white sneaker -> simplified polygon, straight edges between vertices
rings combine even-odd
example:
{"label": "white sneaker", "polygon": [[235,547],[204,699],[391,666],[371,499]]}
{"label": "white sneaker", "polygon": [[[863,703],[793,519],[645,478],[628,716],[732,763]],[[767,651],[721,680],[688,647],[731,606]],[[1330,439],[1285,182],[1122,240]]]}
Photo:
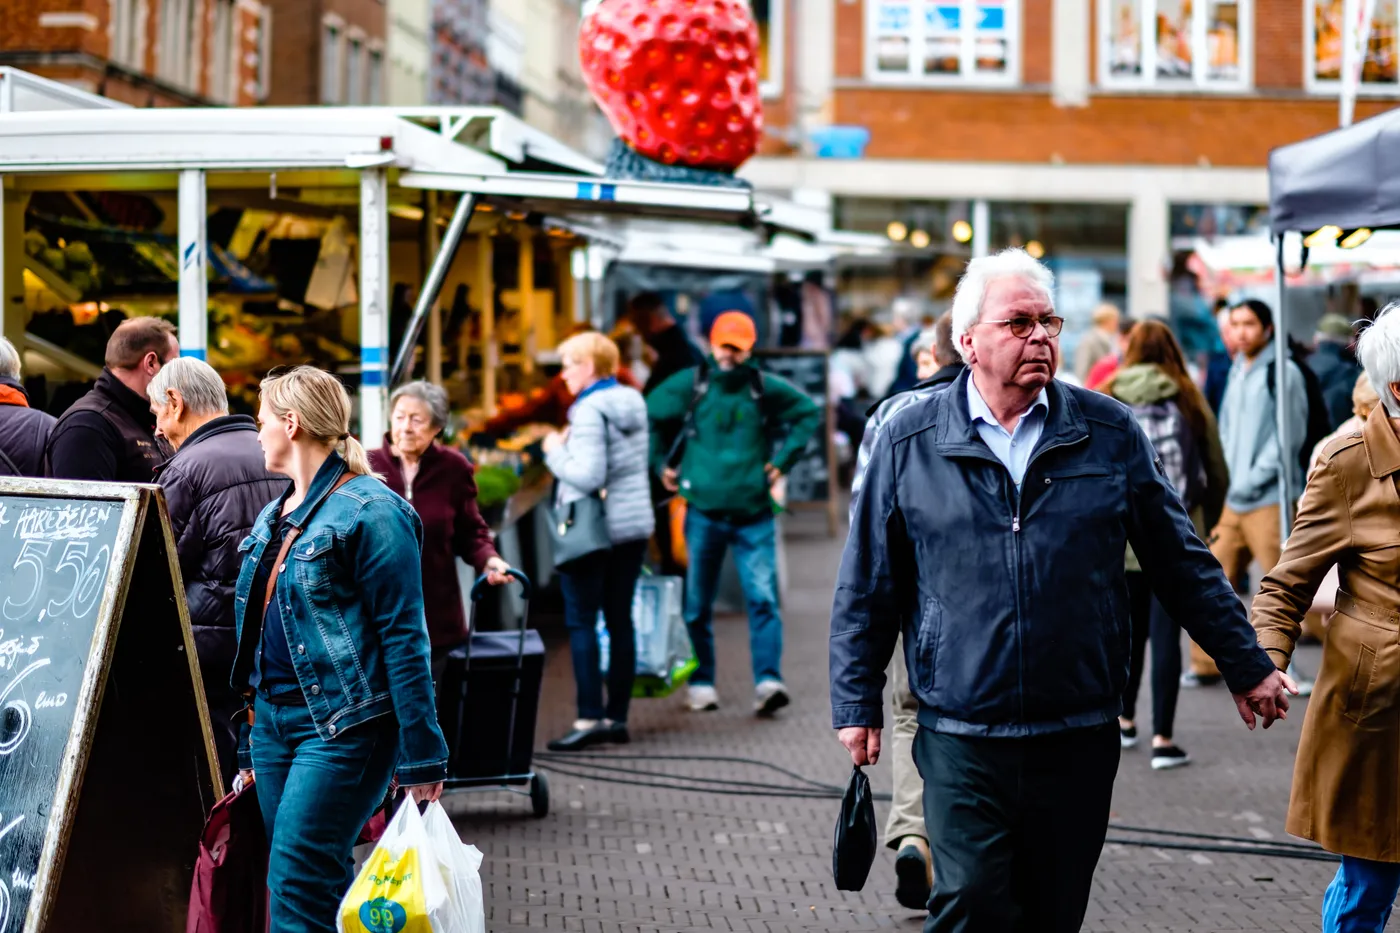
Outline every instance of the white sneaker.
{"label": "white sneaker", "polygon": [[690,685],[688,689],[688,705],[690,710],[696,712],[711,712],[719,709],[719,700],[717,692],[713,686],[703,685]]}
{"label": "white sneaker", "polygon": [[783,683],[777,680],[766,680],[759,683],[756,688],[754,709],[756,714],[762,716],[770,716],[780,709],[790,704],[790,698]]}

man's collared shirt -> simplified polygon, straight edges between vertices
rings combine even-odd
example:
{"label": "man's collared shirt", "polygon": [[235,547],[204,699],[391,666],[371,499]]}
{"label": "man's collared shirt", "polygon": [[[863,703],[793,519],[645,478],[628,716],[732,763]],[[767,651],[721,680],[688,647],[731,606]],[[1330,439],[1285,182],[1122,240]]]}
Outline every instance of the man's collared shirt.
{"label": "man's collared shirt", "polygon": [[1027,411],[1023,413],[1013,433],[1008,432],[998,421],[976,387],[974,378],[967,378],[967,397],[970,421],[975,427],[979,436],[1001,463],[1007,468],[1019,490],[1028,467],[1031,456],[1041,436],[1048,413],[1048,392],[1042,389]]}

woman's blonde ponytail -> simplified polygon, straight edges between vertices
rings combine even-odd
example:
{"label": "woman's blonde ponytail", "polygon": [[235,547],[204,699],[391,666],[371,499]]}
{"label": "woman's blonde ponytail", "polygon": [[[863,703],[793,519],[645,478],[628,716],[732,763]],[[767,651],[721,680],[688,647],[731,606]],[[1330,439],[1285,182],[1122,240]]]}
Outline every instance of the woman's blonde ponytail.
{"label": "woman's blonde ponytail", "polygon": [[303,365],[282,374],[265,378],[260,385],[261,396],[279,418],[285,418],[292,410],[298,413],[300,427],[309,437],[326,444],[342,455],[351,473],[379,477],[372,471],[367,454],[362,444],[348,433],[352,408],[349,394],[341,382],[333,375],[317,368]]}

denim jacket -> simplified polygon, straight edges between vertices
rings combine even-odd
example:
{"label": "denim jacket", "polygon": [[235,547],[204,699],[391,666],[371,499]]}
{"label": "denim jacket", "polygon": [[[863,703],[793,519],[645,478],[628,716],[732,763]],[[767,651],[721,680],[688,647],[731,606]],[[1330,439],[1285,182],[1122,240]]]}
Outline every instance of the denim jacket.
{"label": "denim jacket", "polygon": [[[344,460],[334,453],[318,471],[303,503],[288,516],[288,524],[302,530],[277,581],[276,592],[296,674],[321,740],[330,741],[349,729],[380,716],[394,714],[400,729],[399,781],[406,786],[437,782],[446,776],[447,747],[437,720],[420,573],[421,523],[411,506],[374,477],[360,475],[332,493],[331,488],[346,468]],[[249,536],[241,543],[242,564],[235,591],[238,650],[230,684],[240,693],[246,691],[261,636],[263,594],[250,592],[289,491],[262,510]],[[239,744],[239,768],[253,767],[246,741]]]}

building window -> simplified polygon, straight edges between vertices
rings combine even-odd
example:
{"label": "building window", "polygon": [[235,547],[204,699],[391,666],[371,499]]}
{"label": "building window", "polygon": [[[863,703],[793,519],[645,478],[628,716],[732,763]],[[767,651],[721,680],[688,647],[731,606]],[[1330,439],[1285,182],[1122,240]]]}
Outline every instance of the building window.
{"label": "building window", "polygon": [[363,41],[359,38],[352,38],[347,42],[346,63],[346,90],[344,99],[347,104],[356,106],[365,104],[363,58],[364,50]]}
{"label": "building window", "polygon": [[210,95],[216,102],[232,105],[237,103],[238,44],[237,46],[235,0],[215,0],[213,12],[213,30],[211,38],[210,79],[209,83]]}
{"label": "building window", "polygon": [[[1306,83],[1311,92],[1340,93],[1344,40],[1351,31],[1345,24],[1347,4],[1341,0],[1305,0],[1309,12],[1308,45]],[[1400,93],[1400,73],[1397,68],[1397,57],[1400,53],[1397,43],[1397,7],[1393,0],[1375,3],[1358,94],[1393,95]]]}
{"label": "building window", "polygon": [[1238,90],[1250,85],[1251,0],[1142,0],[1102,0],[1098,5],[1100,13],[1100,85],[1140,88],[1154,86],[1175,89],[1190,87]]}
{"label": "building window", "polygon": [[342,36],[340,24],[332,22],[323,23],[321,58],[322,67],[321,82],[321,104],[339,104],[342,100]]}
{"label": "building window", "polygon": [[867,77],[872,80],[896,83],[947,83],[1001,85],[1015,84],[1019,77],[1020,0],[874,0],[868,3],[867,54]]}
{"label": "building window", "polygon": [[163,0],[160,10],[159,33],[158,76],[172,84],[183,87],[192,87],[196,83],[193,77],[197,74],[195,50],[196,38],[195,3],[191,0]]}
{"label": "building window", "polygon": [[368,52],[367,78],[368,88],[368,104],[375,106],[382,105],[384,101],[384,86],[383,53],[382,49],[374,48]]}
{"label": "building window", "polygon": [[783,94],[785,61],[785,8],[787,0],[753,0],[752,9],[759,33],[758,66],[760,81],[760,91],[763,98],[778,98]]}

